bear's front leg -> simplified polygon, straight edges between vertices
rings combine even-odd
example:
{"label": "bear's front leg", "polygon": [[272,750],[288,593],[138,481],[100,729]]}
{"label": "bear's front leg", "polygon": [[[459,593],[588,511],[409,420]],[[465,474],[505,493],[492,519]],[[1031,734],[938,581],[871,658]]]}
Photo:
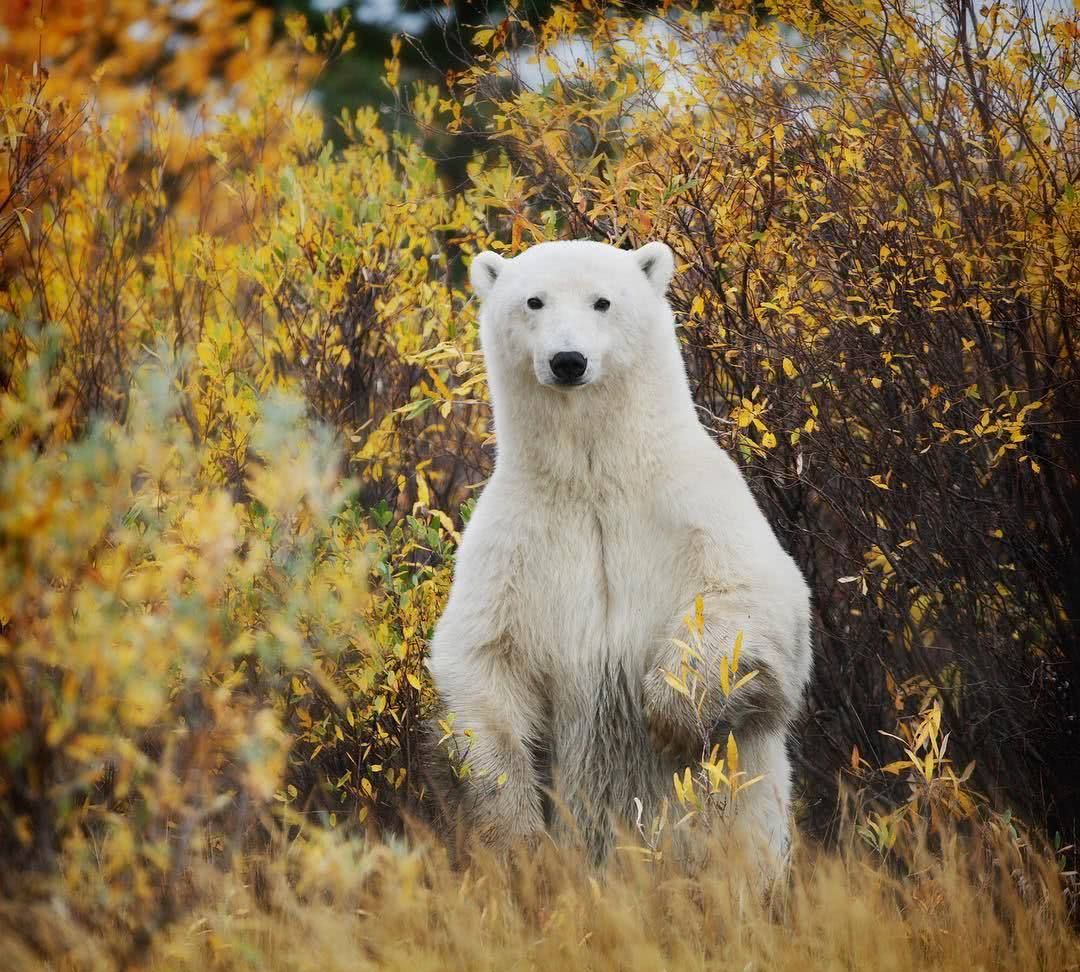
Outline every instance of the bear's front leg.
{"label": "bear's front leg", "polygon": [[[795,712],[804,685],[810,645],[801,643],[799,618],[761,606],[755,610],[723,593],[704,597],[704,630],[696,649],[698,656],[689,655],[671,640],[660,646],[643,680],[643,703],[647,725],[654,747],[663,755],[696,761],[729,734],[759,735],[783,729]],[[687,685],[691,698],[670,684],[666,672]],[[737,672],[733,670],[736,638],[742,638]],[[724,656],[728,661],[727,693],[723,687],[722,668]],[[736,688],[738,681],[753,672],[752,677]]]}
{"label": "bear's front leg", "polygon": [[486,845],[500,847],[540,834],[544,828],[542,796],[532,755],[543,719],[538,694],[528,675],[515,662],[513,647],[506,637],[463,648],[452,640],[453,622],[444,617],[433,647],[430,667],[448,719],[452,719],[451,754],[458,766],[463,797],[461,809],[467,829]]}

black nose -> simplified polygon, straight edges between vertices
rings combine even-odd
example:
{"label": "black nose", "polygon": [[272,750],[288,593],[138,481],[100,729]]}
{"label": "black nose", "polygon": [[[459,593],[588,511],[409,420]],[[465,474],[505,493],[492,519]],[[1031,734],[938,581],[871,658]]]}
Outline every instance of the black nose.
{"label": "black nose", "polygon": [[584,375],[587,365],[587,359],[578,352],[558,352],[551,358],[549,363],[552,373],[559,382],[564,383],[575,382]]}

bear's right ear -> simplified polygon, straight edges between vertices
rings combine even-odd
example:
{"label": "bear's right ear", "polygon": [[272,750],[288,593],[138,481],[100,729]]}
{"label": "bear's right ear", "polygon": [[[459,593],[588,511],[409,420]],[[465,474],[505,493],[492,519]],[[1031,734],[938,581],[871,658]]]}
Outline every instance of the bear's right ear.
{"label": "bear's right ear", "polygon": [[641,269],[659,296],[664,297],[672,278],[674,270],[674,257],[672,251],[665,243],[658,241],[653,241],[635,250],[634,255]]}
{"label": "bear's right ear", "polygon": [[486,299],[503,269],[507,261],[497,253],[490,251],[483,251],[475,256],[472,260],[469,268],[472,287],[481,300]]}

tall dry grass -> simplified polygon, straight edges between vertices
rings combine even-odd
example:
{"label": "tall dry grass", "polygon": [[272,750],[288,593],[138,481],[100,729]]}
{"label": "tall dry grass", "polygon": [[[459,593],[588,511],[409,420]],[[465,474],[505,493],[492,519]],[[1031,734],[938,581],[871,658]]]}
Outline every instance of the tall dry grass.
{"label": "tall dry grass", "polygon": [[854,837],[834,852],[803,843],[796,847],[788,880],[767,898],[750,891],[739,867],[718,838],[711,867],[695,876],[624,853],[603,873],[586,870],[576,856],[547,845],[521,851],[508,860],[481,854],[455,870],[438,844],[426,840],[372,845],[341,841],[321,829],[242,860],[225,873],[206,855],[182,874],[174,893],[187,902],[188,917],[148,938],[133,938],[123,925],[89,927],[44,881],[28,902],[0,904],[0,952],[7,968],[23,970],[140,968],[202,971],[243,969],[328,972],[380,968],[411,970],[601,969],[866,970],[1064,970],[1080,968],[1080,943],[1069,923],[1070,898],[1052,865],[989,826],[977,835],[947,837],[932,851],[927,837],[913,841],[905,858],[884,864]]}

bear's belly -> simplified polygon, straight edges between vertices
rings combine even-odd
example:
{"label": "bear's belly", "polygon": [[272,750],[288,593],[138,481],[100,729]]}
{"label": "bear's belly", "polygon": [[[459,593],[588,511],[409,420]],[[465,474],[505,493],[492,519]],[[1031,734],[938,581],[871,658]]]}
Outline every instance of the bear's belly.
{"label": "bear's belly", "polygon": [[534,670],[542,674],[548,723],[538,749],[544,782],[551,785],[556,798],[550,805],[549,823],[557,829],[568,827],[602,858],[614,837],[614,821],[633,828],[639,799],[646,822],[654,815],[670,783],[671,771],[650,746],[641,695],[642,678],[665,639],[679,635],[679,616],[696,592],[679,530],[663,520],[664,514],[640,505],[598,509],[564,504],[560,509],[532,510],[537,527],[523,556],[520,576],[514,579],[516,644],[531,659]]}

